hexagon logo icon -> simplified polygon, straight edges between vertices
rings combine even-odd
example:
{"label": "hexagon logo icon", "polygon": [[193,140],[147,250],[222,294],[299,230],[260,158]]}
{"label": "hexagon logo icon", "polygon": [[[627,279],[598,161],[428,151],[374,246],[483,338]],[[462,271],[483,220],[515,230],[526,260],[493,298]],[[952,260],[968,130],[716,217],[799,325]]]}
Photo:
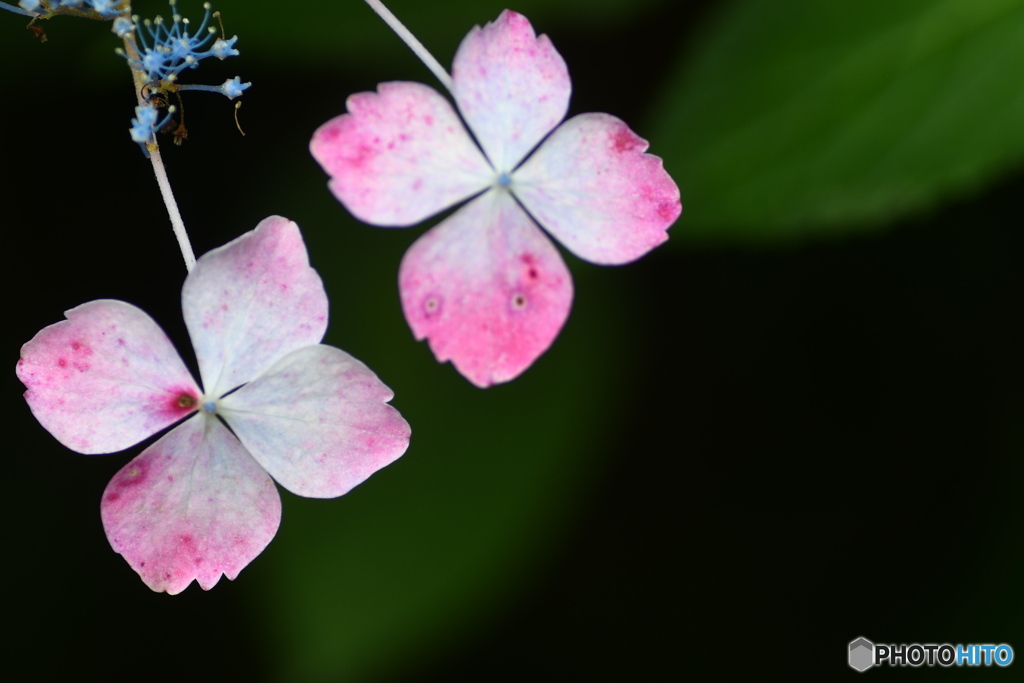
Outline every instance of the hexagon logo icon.
{"label": "hexagon logo icon", "polygon": [[874,665],[874,644],[863,637],[861,637],[849,643],[849,666],[853,668],[859,672],[863,672]]}

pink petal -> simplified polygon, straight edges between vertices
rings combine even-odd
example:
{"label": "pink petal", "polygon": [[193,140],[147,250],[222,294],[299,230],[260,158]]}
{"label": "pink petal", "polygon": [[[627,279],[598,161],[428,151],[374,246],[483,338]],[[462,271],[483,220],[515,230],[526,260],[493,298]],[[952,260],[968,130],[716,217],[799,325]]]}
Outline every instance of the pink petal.
{"label": "pink petal", "polygon": [[309,265],[305,246],[297,226],[286,219],[274,216],[263,220],[256,229],[202,256],[186,279],[182,294],[184,318],[194,345],[204,386],[208,394],[218,397],[250,380],[291,350],[320,342],[326,330],[328,303],[321,279]]}
{"label": "pink petal", "polygon": [[122,468],[107,485],[101,504],[101,516],[108,540],[115,551],[121,554],[152,590],[178,594],[195,579],[205,591],[215,586],[222,574],[233,580],[268,544],[280,526],[281,500],[271,479],[217,419],[201,413],[177,427]]}
{"label": "pink petal", "polygon": [[494,190],[474,200],[417,240],[404,256],[399,273],[400,290],[404,314],[417,340],[427,339],[439,363],[450,359],[461,374],[480,388],[513,379],[533,363],[552,343],[568,316],[573,294],[571,277],[556,249],[505,190]]}
{"label": "pink petal", "polygon": [[545,229],[581,258],[595,263],[620,264],[634,260],[668,239],[666,231],[682,212],[678,187],[664,169],[660,158],[644,153],[649,145],[620,120],[608,114],[583,114],[563,123],[514,174],[513,191],[527,209]]}
{"label": "pink petal", "polygon": [[201,393],[167,336],[145,312],[127,303],[114,300],[96,300],[66,311],[67,320],[46,327],[22,348],[17,374],[26,387],[25,398],[38,421],[64,445],[80,453],[110,453],[129,447],[179,420],[195,410]]}
{"label": "pink petal", "polygon": [[218,411],[255,459],[282,485],[294,493],[307,497],[326,498],[340,496],[404,453],[409,444],[410,427],[395,408],[386,404],[394,395],[366,366],[339,349],[324,345],[315,345],[295,351],[280,360],[264,374],[221,401]]}
{"label": "pink petal", "polygon": [[510,172],[566,115],[571,89],[571,84],[565,62],[544,34],[537,38],[529,21],[520,14],[505,9],[494,22],[472,29],[462,42],[455,56],[452,69],[453,93],[460,111],[497,171]]}
{"label": "pink petal", "polygon": [[408,82],[381,83],[376,91],[353,94],[347,101],[348,112],[327,122],[316,131],[310,144],[311,153],[331,177],[330,188],[339,201],[358,219],[377,225],[408,227],[488,187],[494,174],[448,101],[429,86]]}

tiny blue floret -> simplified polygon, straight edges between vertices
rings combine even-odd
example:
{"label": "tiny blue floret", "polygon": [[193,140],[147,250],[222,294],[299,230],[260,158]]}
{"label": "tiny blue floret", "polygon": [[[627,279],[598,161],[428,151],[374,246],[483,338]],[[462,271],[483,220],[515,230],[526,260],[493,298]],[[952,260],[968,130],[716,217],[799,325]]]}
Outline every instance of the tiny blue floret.
{"label": "tiny blue floret", "polygon": [[238,50],[233,47],[238,38],[237,35],[228,40],[219,39],[215,42],[210,51],[211,54],[221,60],[222,60],[230,56],[237,56],[240,54]]}
{"label": "tiny blue floret", "polygon": [[132,119],[132,125],[130,129],[130,135],[132,140],[140,144],[148,157],[147,143],[152,140],[155,133],[168,123],[174,111],[174,107],[169,107],[163,119],[158,120],[159,112],[154,105],[148,103],[136,107],[136,117]]}
{"label": "tiny blue floret", "polygon": [[235,78],[226,80],[220,87],[220,91],[230,100],[235,98],[241,96],[242,92],[251,86],[251,82],[241,83],[240,78],[236,76]]}
{"label": "tiny blue floret", "polygon": [[118,38],[123,38],[135,29],[133,22],[127,17],[119,17],[113,21],[112,30]]}
{"label": "tiny blue floret", "polygon": [[216,92],[225,95],[229,100],[241,96],[242,92],[251,86],[251,82],[242,83],[239,76],[232,79],[227,79],[224,83],[219,86],[214,86],[195,84],[178,85],[178,91],[195,91]]}
{"label": "tiny blue floret", "polygon": [[502,172],[498,177],[497,182],[500,187],[510,187],[512,180],[508,173]]}
{"label": "tiny blue floret", "polygon": [[120,11],[117,7],[118,3],[118,0],[87,0],[86,4],[92,7],[92,9],[105,18],[113,18],[119,15]]}

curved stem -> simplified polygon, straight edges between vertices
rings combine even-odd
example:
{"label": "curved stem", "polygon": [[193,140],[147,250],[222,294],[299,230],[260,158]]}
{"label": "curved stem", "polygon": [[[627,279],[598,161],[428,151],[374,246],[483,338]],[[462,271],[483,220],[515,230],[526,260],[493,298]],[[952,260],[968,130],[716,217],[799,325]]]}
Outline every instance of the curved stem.
{"label": "curved stem", "polygon": [[452,91],[452,81],[449,74],[429,52],[395,16],[380,0],[364,0],[388,25],[450,92]]}

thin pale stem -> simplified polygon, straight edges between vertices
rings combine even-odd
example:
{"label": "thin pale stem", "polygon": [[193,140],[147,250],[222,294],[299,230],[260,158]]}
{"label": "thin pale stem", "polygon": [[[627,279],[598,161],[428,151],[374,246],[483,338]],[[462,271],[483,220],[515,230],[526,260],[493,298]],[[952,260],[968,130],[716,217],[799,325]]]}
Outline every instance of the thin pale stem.
{"label": "thin pale stem", "polygon": [[15,13],[30,17],[35,17],[39,16],[39,13],[29,11],[17,6],[11,5],[5,2],[0,2],[0,9],[4,9],[9,11]]}
{"label": "thin pale stem", "polygon": [[413,34],[399,21],[395,15],[378,0],[365,0],[368,5],[377,13],[447,89],[452,92],[452,80],[448,73]]}
{"label": "thin pale stem", "polygon": [[215,86],[196,84],[187,84],[183,85],[177,85],[177,91],[201,91],[219,93],[223,93],[223,89],[222,86]]}
{"label": "thin pale stem", "polygon": [[186,230],[175,200],[161,157],[159,147],[154,143],[150,143],[148,147],[150,152],[150,159],[159,188],[172,225],[172,229],[176,238],[186,266],[187,271],[191,271],[195,264],[196,259]]}
{"label": "thin pale stem", "polygon": [[[151,142],[147,143],[147,149],[160,192],[171,222],[173,232],[180,248],[186,267],[187,271],[191,271],[195,264],[196,260],[190,241],[179,210],[163,163],[158,144],[154,138]],[[142,94],[145,84],[145,73],[131,68],[137,99],[140,105],[146,104]],[[125,41],[126,51],[131,58],[138,59],[138,54],[133,43],[126,36]]]}

